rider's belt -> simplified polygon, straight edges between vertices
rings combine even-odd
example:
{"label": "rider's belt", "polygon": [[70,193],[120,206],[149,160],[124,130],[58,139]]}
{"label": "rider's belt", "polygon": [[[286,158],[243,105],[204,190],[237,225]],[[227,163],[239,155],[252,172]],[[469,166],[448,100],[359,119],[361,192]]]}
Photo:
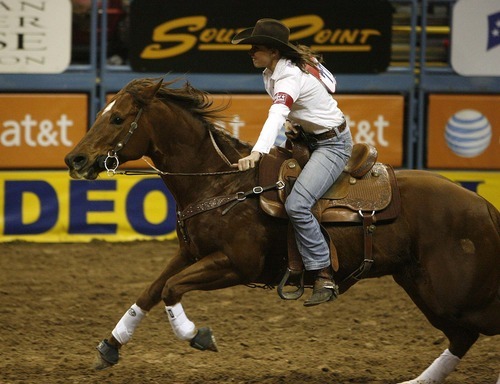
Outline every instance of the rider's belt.
{"label": "rider's belt", "polygon": [[312,138],[317,141],[321,141],[332,138],[337,136],[336,130],[340,133],[342,133],[346,127],[346,121],[344,120],[341,124],[334,129],[333,128],[328,131],[316,135],[314,134],[307,134],[307,138]]}

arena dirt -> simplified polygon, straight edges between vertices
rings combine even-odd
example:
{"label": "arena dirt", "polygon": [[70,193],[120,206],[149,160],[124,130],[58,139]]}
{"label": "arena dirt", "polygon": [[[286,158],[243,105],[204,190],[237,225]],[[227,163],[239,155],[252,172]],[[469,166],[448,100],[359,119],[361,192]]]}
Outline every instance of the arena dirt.
{"label": "arena dirt", "polygon": [[[334,302],[311,308],[302,307],[303,300],[287,302],[280,299],[275,290],[237,287],[211,292],[191,292],[184,297],[183,304],[189,318],[198,326],[211,326],[220,348],[218,353],[197,351],[174,337],[162,306],[153,309],[137,330],[131,342],[123,348],[121,362],[111,369],[97,372],[92,369],[96,344],[106,336],[143,289],[157,276],[176,247],[176,241],[162,242],[151,241],[126,243],[47,244],[17,243],[0,244],[0,352],[0,383],[33,383],[42,384],[65,383],[161,383],[176,384],[227,383],[283,384],[368,383],[387,384],[400,382],[416,376],[432,362],[448,345],[444,335],[432,327],[391,277],[363,280]],[[451,384],[495,384],[500,370],[500,340],[498,336],[494,338],[481,337],[446,383]]]}

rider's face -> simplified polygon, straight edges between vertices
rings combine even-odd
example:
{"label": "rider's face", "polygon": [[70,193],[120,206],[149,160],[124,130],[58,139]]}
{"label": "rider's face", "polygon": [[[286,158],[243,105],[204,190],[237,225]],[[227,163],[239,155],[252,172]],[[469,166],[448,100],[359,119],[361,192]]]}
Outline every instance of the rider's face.
{"label": "rider's face", "polygon": [[273,70],[276,63],[279,58],[278,51],[275,49],[269,48],[265,46],[261,45],[252,45],[252,48],[248,52],[252,59],[253,63],[256,68],[268,68]]}

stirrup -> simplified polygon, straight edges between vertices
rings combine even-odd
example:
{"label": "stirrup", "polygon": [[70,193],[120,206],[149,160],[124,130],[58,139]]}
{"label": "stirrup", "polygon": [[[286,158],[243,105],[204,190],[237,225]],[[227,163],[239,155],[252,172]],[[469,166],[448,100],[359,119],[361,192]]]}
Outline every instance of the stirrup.
{"label": "stirrup", "polygon": [[[285,300],[297,300],[303,295],[304,291],[304,270],[298,271],[294,271],[287,267],[287,268],[283,277],[277,288],[278,295]],[[296,286],[296,290],[284,292],[284,288],[286,284]]]}

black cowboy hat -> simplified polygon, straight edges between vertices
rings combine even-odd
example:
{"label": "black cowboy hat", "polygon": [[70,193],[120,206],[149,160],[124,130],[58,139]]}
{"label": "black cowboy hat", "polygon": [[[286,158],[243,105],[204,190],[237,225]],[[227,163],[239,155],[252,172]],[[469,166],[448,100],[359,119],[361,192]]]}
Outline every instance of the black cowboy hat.
{"label": "black cowboy hat", "polygon": [[233,44],[239,44],[241,43],[257,45],[262,45],[276,48],[283,52],[292,51],[298,52],[298,48],[289,42],[289,38],[290,32],[289,28],[279,21],[274,19],[265,18],[257,21],[254,27],[245,29],[234,36],[231,42]]}

